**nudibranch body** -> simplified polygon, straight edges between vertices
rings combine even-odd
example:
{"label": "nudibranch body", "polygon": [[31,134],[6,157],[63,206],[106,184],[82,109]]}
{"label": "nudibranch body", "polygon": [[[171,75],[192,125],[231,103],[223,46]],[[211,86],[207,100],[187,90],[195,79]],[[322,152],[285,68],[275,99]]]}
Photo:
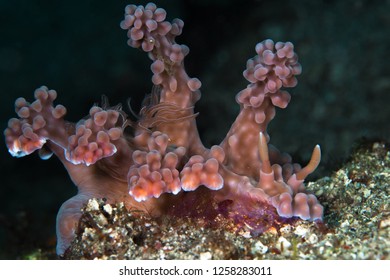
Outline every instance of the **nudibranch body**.
{"label": "nudibranch body", "polygon": [[[260,220],[267,216],[267,221],[281,217],[285,218],[298,217],[305,220],[322,220],[323,209],[314,195],[305,192],[304,180],[319,164],[321,155],[319,145],[315,146],[310,163],[304,168],[292,163],[290,157],[268,144],[269,136],[266,130],[269,123],[275,116],[275,107],[286,108],[290,100],[290,94],[284,89],[296,86],[301,69],[293,44],[266,40],[256,44],[256,56],[248,60],[244,76],[250,84],[236,95],[236,99],[241,108],[239,114],[222,142],[210,148],[204,146],[199,136],[196,123],[195,103],[200,99],[201,82],[196,78],[190,78],[184,69],[184,58],[189,52],[189,47],[175,42],[176,37],[181,34],[184,23],[179,18],[168,23],[165,10],[151,3],[144,6],[128,5],[125,9],[125,17],[119,26],[127,31],[129,46],[143,50],[151,60],[153,91],[144,103],[137,121],[131,121],[120,106],[92,106],[87,117],[74,124],[64,119],[67,109],[62,105],[53,105],[58,93],[44,86],[35,90],[35,100],[31,104],[22,98],[17,99],[15,105],[18,118],[11,119],[4,133],[9,151],[13,156],[25,156],[39,149],[41,157],[47,159],[53,153],[61,160],[78,190],[78,194],[68,200],[61,206],[57,218],[57,254],[62,255],[72,240],[81,214],[80,210],[90,198],[106,198],[108,203],[124,202],[126,208],[144,210],[153,215],[174,214],[183,209],[203,214],[197,205],[188,208],[188,202],[196,203],[208,201],[227,216],[239,221],[245,217]],[[179,213],[191,215],[195,213]]]}

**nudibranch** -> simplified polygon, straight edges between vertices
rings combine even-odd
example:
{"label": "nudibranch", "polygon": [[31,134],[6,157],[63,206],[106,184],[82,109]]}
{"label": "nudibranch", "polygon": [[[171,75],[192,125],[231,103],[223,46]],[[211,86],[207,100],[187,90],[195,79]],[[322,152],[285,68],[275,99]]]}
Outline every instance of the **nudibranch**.
{"label": "nudibranch", "polygon": [[[319,145],[315,146],[310,162],[303,168],[293,163],[290,157],[269,144],[268,125],[275,115],[275,107],[285,108],[290,101],[290,94],[284,89],[297,86],[296,76],[302,72],[292,42],[274,42],[268,39],[255,45],[256,56],[248,60],[246,69],[243,74],[250,84],[236,95],[236,100],[240,107],[240,112],[221,143],[210,148],[204,146],[199,136],[196,123],[195,103],[200,99],[201,82],[196,78],[190,78],[184,69],[184,59],[189,53],[188,47],[175,41],[177,36],[181,34],[184,24],[182,20],[166,21],[166,11],[149,2],[146,6],[127,5],[120,27],[128,32],[128,45],[146,52],[151,60],[153,91],[146,99],[136,121],[130,119],[120,105],[111,107],[105,101],[101,107],[94,105],[88,115],[75,124],[64,119],[67,111],[63,105],[53,105],[57,95],[56,91],[43,86],[35,90],[35,99],[31,104],[23,98],[16,99],[15,106],[18,117],[10,119],[4,133],[9,152],[16,157],[28,155],[38,150],[42,158],[47,159],[54,153],[62,162],[79,192],[62,204],[57,217],[57,254],[62,255],[74,237],[76,228],[81,215],[81,209],[90,198],[105,198],[108,203],[123,202],[128,209],[144,210],[152,215],[175,214],[172,204],[180,212],[180,204],[190,201],[197,203],[195,197],[210,201],[212,205],[224,205],[224,213],[238,222],[246,216],[259,221],[265,217],[300,218],[306,220],[322,220],[323,208],[314,195],[305,192],[304,180],[319,164],[321,156]],[[195,206],[186,208],[188,212],[201,210]]]}

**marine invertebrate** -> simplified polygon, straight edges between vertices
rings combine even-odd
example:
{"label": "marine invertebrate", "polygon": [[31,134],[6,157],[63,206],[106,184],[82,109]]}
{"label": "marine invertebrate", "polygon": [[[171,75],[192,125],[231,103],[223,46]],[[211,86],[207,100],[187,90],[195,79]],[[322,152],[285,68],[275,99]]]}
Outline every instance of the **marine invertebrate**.
{"label": "marine invertebrate", "polygon": [[[57,218],[57,254],[63,254],[74,236],[75,229],[81,214],[80,209],[91,198],[106,198],[109,203],[124,202],[126,207],[145,210],[154,215],[173,213],[171,205],[179,207],[187,201],[200,201],[194,199],[197,195],[224,208],[229,216],[239,221],[244,216],[259,220],[265,215],[269,217],[298,217],[308,220],[322,219],[322,207],[314,196],[306,193],[303,182],[307,175],[315,170],[320,160],[320,147],[316,146],[309,164],[304,168],[292,163],[291,158],[268,144],[267,126],[275,115],[275,107],[285,108],[290,100],[290,93],[281,89],[296,86],[296,76],[302,71],[292,44],[266,40],[256,45],[256,56],[248,60],[244,76],[250,84],[237,95],[236,99],[240,106],[240,112],[222,143],[209,148],[204,147],[197,130],[194,106],[200,97],[201,82],[196,78],[190,78],[184,69],[184,58],[189,52],[189,47],[176,43],[175,38],[181,34],[184,23],[180,20],[166,21],[166,11],[149,2],[146,6],[127,5],[121,29],[128,30],[129,45],[147,52],[151,60],[153,90],[139,113],[140,117],[136,122],[130,120],[120,106],[109,107],[106,103],[101,107],[93,106],[86,117],[76,123],[65,121],[66,110],[63,105],[53,106],[57,93],[43,86],[35,90],[35,101],[31,103],[22,98],[16,99],[15,106],[19,118],[11,119],[4,133],[9,151],[14,156],[24,156],[38,150],[42,158],[49,158],[53,152],[61,160],[78,190],[78,194],[61,205]],[[205,187],[210,191],[198,190]]]}

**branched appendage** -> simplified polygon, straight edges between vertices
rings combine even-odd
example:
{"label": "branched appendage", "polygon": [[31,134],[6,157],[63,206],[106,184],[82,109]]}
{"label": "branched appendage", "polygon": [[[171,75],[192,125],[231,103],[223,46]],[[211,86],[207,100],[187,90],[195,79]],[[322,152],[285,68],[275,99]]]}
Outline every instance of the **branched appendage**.
{"label": "branched appendage", "polygon": [[170,145],[170,141],[169,136],[159,131],[155,131],[146,139],[142,135],[135,137],[134,141],[141,147],[147,142],[147,147],[133,152],[132,156],[134,164],[130,168],[127,176],[129,187],[129,194],[137,201],[145,201],[152,197],[159,198],[162,194],[167,193],[178,194],[181,190],[186,191],[194,191],[202,185],[212,190],[218,190],[222,188],[224,180],[219,173],[219,169],[224,157],[223,151],[219,146],[215,146],[202,156],[200,155],[194,155],[188,158],[186,149],[181,146]]}
{"label": "branched appendage", "polygon": [[268,154],[268,145],[264,134],[260,131],[258,145],[261,164],[262,166],[260,172],[259,181],[257,187],[263,189],[268,196],[271,203],[276,208],[279,215],[286,218],[295,217],[299,217],[305,220],[322,220],[323,208],[318,202],[315,196],[311,194],[306,194],[303,182],[305,178],[317,168],[321,158],[321,153],[319,145],[316,145],[313,151],[311,159],[307,165],[301,169],[296,167],[294,172],[292,164],[287,164],[282,167],[277,164],[271,166]]}
{"label": "branched appendage", "polygon": [[[262,201],[266,200],[275,207],[280,217],[299,217],[306,220],[322,220],[323,208],[318,202],[314,195],[305,194],[303,182],[306,177],[315,170],[320,161],[321,155],[319,145],[315,147],[312,157],[308,165],[302,169],[296,164],[292,164],[290,156],[285,156],[274,149],[270,153],[268,147],[269,136],[266,131],[268,124],[275,116],[275,107],[286,108],[290,100],[290,94],[282,89],[282,87],[294,87],[297,83],[295,76],[301,74],[301,67],[291,42],[284,43],[280,42],[275,43],[271,40],[266,40],[256,45],[257,56],[247,61],[247,68],[243,73],[245,78],[251,83],[248,87],[237,94],[236,99],[241,107],[240,113],[221,145],[226,154],[225,166],[234,174],[248,176],[251,180],[243,180],[239,187],[246,191],[238,191],[245,200],[245,192],[252,198]],[[230,183],[226,187],[235,192],[235,187]],[[261,189],[262,192],[250,190],[252,188]]]}
{"label": "branched appendage", "polygon": [[76,133],[68,138],[69,147],[66,151],[66,159],[76,165],[82,163],[88,166],[95,163],[99,160],[103,158],[112,156],[117,150],[116,146],[111,142],[114,142],[120,138],[122,134],[122,127],[115,127],[119,117],[119,112],[114,110],[104,110],[99,107],[95,106],[90,109],[90,118],[80,121],[76,126]]}
{"label": "branched appendage", "polygon": [[66,140],[72,130],[71,126],[64,121],[63,117],[66,113],[66,108],[62,105],[53,106],[53,102],[57,96],[56,90],[49,90],[47,87],[43,86],[34,91],[35,101],[31,104],[23,98],[18,98],[15,103],[15,110],[20,119],[13,118],[9,120],[8,125],[4,132],[6,143],[10,153],[16,157],[21,157],[32,153],[37,150],[41,149],[48,140],[52,141],[56,145],[66,149],[67,144]]}
{"label": "branched appendage", "polygon": [[[153,121],[153,131],[160,131],[168,135],[172,144],[186,148],[187,153],[201,153],[205,152],[205,148],[201,142],[197,130],[193,108],[194,104],[199,100],[201,83],[197,78],[190,78],[187,74],[184,68],[184,58],[190,52],[187,46],[176,43],[175,38],[181,34],[184,25],[183,21],[179,19],[175,19],[171,22],[166,21],[166,11],[161,8],[157,8],[155,4],[150,3],[145,6],[128,5],[125,9],[125,15],[123,20],[120,25],[122,29],[128,30],[128,45],[135,48],[139,48],[148,53],[153,62],[151,68],[153,74],[152,81],[154,85],[160,87],[161,90],[158,97],[159,103],[149,109],[148,112],[154,111],[159,118],[151,118],[146,115],[146,120]],[[142,129],[136,133],[145,133]],[[170,113],[165,109],[173,109]]]}
{"label": "branched appendage", "polygon": [[177,194],[181,189],[178,167],[186,151],[184,147],[173,148],[168,146],[169,139],[167,135],[157,131],[152,133],[148,141],[148,147],[147,151],[137,150],[132,155],[134,163],[130,168],[127,176],[129,184],[129,194],[138,201],[143,201],[153,197],[157,198],[164,193],[170,193]]}
{"label": "branched appendage", "polygon": [[227,163],[236,173],[249,175],[257,179],[260,164],[258,160],[257,139],[260,131],[269,139],[266,130],[269,123],[275,116],[275,107],[286,108],[290,100],[290,94],[280,88],[294,87],[297,83],[295,76],[301,74],[301,67],[298,61],[298,57],[294,51],[292,43],[277,42],[276,44],[271,40],[266,40],[256,45],[256,49],[257,55],[247,61],[247,67],[243,74],[250,83],[246,88],[237,94],[236,99],[241,108],[240,113],[233,124],[225,139],[221,145],[225,150],[227,158]]}
{"label": "branched appendage", "polygon": [[[105,198],[112,203],[124,201],[131,208],[135,203],[134,199],[128,197],[128,189],[126,177],[129,168],[133,163],[131,157],[133,149],[128,139],[122,134],[126,124],[126,117],[119,107],[103,109],[96,106],[91,108],[89,116],[75,124],[63,120],[67,110],[61,105],[54,106],[53,102],[57,96],[56,91],[50,90],[43,85],[35,91],[35,101],[31,103],[22,98],[18,98],[15,103],[15,109],[20,119],[12,118],[4,132],[9,152],[14,156],[19,157],[28,155],[39,149],[42,159],[48,159],[53,152],[61,160],[68,172],[71,179],[78,188],[78,194],[64,203],[57,216],[57,253],[62,254],[73,238],[78,220],[81,214],[80,210],[89,199],[94,197]],[[143,210],[144,204],[136,204]]]}

